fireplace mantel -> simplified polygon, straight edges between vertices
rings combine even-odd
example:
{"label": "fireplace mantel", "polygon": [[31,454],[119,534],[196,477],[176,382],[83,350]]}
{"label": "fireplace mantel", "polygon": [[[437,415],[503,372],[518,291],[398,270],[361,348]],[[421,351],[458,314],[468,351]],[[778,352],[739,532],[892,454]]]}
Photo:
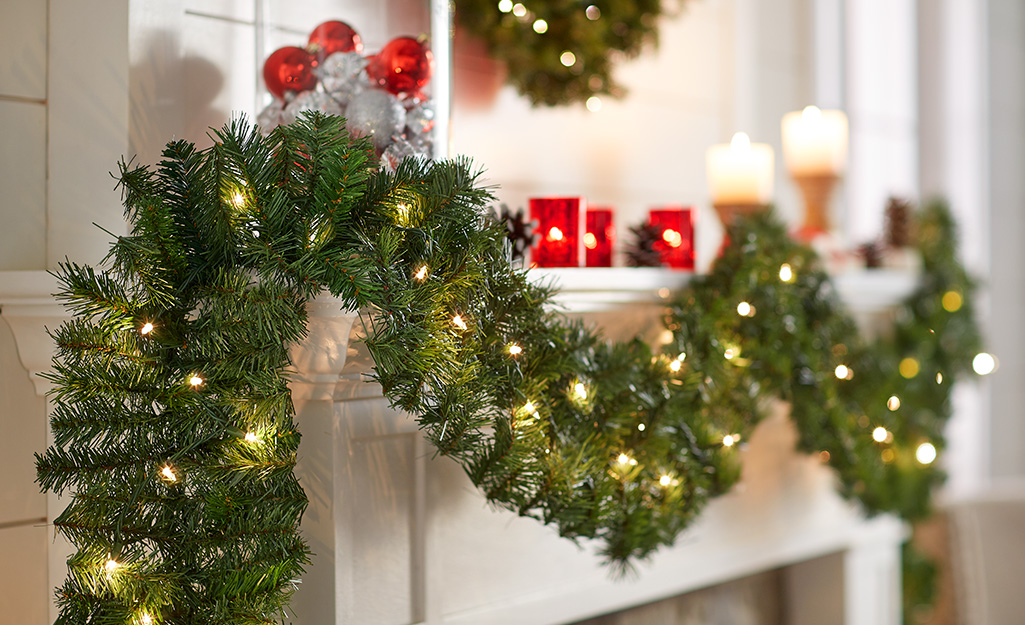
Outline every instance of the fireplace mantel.
{"label": "fireplace mantel", "polygon": [[[794,451],[796,435],[782,403],[739,450],[744,467],[742,480],[730,493],[711,502],[675,546],[662,550],[625,579],[615,579],[594,553],[594,545],[571,543],[540,523],[489,506],[454,462],[435,458],[410,416],[390,409],[377,386],[364,380],[371,362],[359,343],[350,341],[362,331],[356,313],[341,310],[338,300],[322,295],[309,303],[310,337],[292,350],[297,370],[291,387],[303,435],[298,472],[311,501],[302,529],[316,555],[293,600],[297,623],[372,623],[386,625],[560,624],[592,617],[768,570],[786,567],[784,575],[790,625],[897,625],[900,621],[900,545],[907,534],[904,524],[892,516],[867,518],[836,494],[828,465]],[[562,287],[557,301],[568,312],[604,326],[609,336],[623,336],[654,327],[667,293],[686,285],[691,275],[665,270],[541,270],[535,275]],[[11,326],[23,365],[43,395],[48,385],[38,374],[47,369],[54,350],[43,327],[55,327],[66,315],[51,297],[57,281],[47,272],[0,272],[0,313]],[[911,291],[915,278],[901,273],[866,273],[840,277],[837,289],[857,314],[879,315]],[[64,571],[52,571],[49,579],[63,579]]]}

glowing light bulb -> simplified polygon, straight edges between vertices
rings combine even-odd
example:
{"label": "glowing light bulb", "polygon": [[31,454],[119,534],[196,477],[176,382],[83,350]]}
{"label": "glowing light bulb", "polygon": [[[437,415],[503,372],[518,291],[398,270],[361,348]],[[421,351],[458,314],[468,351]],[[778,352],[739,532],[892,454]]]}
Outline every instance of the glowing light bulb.
{"label": "glowing light bulb", "polygon": [[588,395],[587,390],[584,384],[580,382],[577,382],[574,387],[574,392],[580,400],[586,400]]}
{"label": "glowing light bulb", "polygon": [[510,0],[500,0],[498,3],[498,9],[504,13],[508,13],[512,11],[513,7],[513,2]]}
{"label": "glowing light bulb", "polygon": [[239,191],[235,191],[231,198],[231,203],[235,208],[240,209],[244,207],[246,200],[245,195]]}
{"label": "glowing light bulb", "polygon": [[642,432],[645,431],[646,427],[647,426],[643,423],[641,423],[637,425],[637,429]]}
{"label": "glowing light bulb", "polygon": [[983,352],[976,355],[973,360],[972,365],[974,371],[979,375],[987,375],[995,371],[998,366],[998,360],[991,354]]}
{"label": "glowing light bulb", "polygon": [[672,478],[668,475],[662,475],[659,479],[660,486],[667,487],[672,483]]}
{"label": "glowing light bulb", "polygon": [[626,454],[621,452],[617,458],[617,462],[622,465],[629,465],[631,458]]}
{"label": "glowing light bulb", "polygon": [[141,335],[147,335],[153,331],[154,326],[151,322],[146,322],[140,329],[139,331]]}
{"label": "glowing light bulb", "polygon": [[657,293],[658,297],[662,299],[668,299],[671,294],[670,288],[665,287],[661,287]]}
{"label": "glowing light bulb", "polygon": [[737,309],[737,313],[741,316],[748,317],[753,315],[753,307],[749,302],[743,301],[738,304]]}
{"label": "glowing light bulb", "polygon": [[724,356],[727,360],[731,360],[736,357],[737,353],[733,348],[728,348],[724,350]]}
{"label": "glowing light bulb", "polygon": [[899,409],[901,405],[901,400],[895,395],[894,395],[887,399],[887,408],[891,411],[895,411]]}
{"label": "glowing light bulb", "polygon": [[589,112],[596,112],[600,111],[602,107],[602,103],[601,99],[597,96],[590,96],[586,101],[585,105]]}
{"label": "glowing light bulb", "polygon": [[902,360],[899,365],[899,372],[901,376],[907,379],[910,379],[914,377],[919,373],[920,367],[918,361],[910,356]]}
{"label": "glowing light bulb", "polygon": [[682,234],[674,229],[668,228],[662,232],[662,238],[665,243],[671,247],[676,248],[681,246],[682,242]]}
{"label": "glowing light bulb", "polygon": [[841,379],[850,379],[852,373],[850,369],[844,364],[840,364],[835,368],[834,373],[836,378]]}
{"label": "glowing light bulb", "polygon": [[779,272],[779,276],[780,280],[786,283],[789,283],[793,281],[794,275],[793,271],[790,265],[786,263],[781,265]]}
{"label": "glowing light bulb", "polygon": [[723,446],[727,447],[731,447],[737,442],[737,438],[734,437],[734,435],[728,435],[723,436],[722,442]]}
{"label": "glowing light bulb", "polygon": [[669,367],[672,372],[679,372],[682,368],[682,362],[679,360],[674,360],[670,362]]}
{"label": "glowing light bulb", "polygon": [[204,380],[198,375],[194,374],[189,377],[189,384],[194,387],[200,386],[204,384]]}
{"label": "glowing light bulb", "polygon": [[553,241],[562,241],[564,238],[564,234],[560,228],[554,226],[550,228],[547,236],[548,240]]}
{"label": "glowing light bulb", "polygon": [[455,315],[452,320],[453,325],[457,327],[458,329],[463,330],[467,330],[468,327],[466,323],[462,318],[461,315]]}
{"label": "glowing light bulb", "polygon": [[414,278],[419,281],[423,281],[426,277],[428,272],[428,268],[426,265],[422,265],[417,271],[414,275]]}
{"label": "glowing light bulb", "polygon": [[176,482],[178,478],[177,477],[170,465],[166,465],[161,469],[161,474],[167,481],[172,482]]}
{"label": "glowing light bulb", "polygon": [[881,443],[886,441],[889,435],[889,433],[883,426],[879,426],[873,429],[872,436],[874,441]]}
{"label": "glowing light bulb", "polygon": [[528,401],[523,407],[524,411],[531,414],[536,413],[536,409],[534,405],[531,401]]}
{"label": "glowing light bulb", "polygon": [[107,560],[104,566],[105,571],[110,574],[117,570],[120,566],[118,562],[117,562],[111,558]]}
{"label": "glowing light bulb", "polygon": [[925,442],[920,444],[916,450],[916,458],[920,464],[926,465],[930,464],[936,460],[937,456],[937,451],[934,445],[928,442]]}
{"label": "glowing light bulb", "polygon": [[576,62],[576,57],[574,53],[568,50],[563,52],[560,56],[560,61],[563,66],[568,67],[572,67]]}
{"label": "glowing light bulb", "polygon": [[536,33],[541,34],[546,33],[548,29],[548,25],[546,21],[542,19],[536,19],[533,24],[533,29]]}
{"label": "glowing light bulb", "polygon": [[516,3],[512,8],[513,14],[518,17],[523,17],[527,14],[527,10],[525,6],[521,3]]}
{"label": "glowing light bulb", "polygon": [[589,5],[585,10],[585,14],[588,19],[592,21],[598,20],[601,15],[601,11],[597,6],[593,5]]}
{"label": "glowing light bulb", "polygon": [[244,440],[247,442],[252,444],[260,442],[259,438],[256,434],[252,432],[245,433]]}
{"label": "glowing light bulb", "polygon": [[936,383],[938,384],[942,384],[943,380],[943,375],[939,371],[936,375]]}
{"label": "glowing light bulb", "polygon": [[152,617],[147,613],[143,612],[140,616],[140,625],[152,625],[153,621]]}
{"label": "glowing light bulb", "polygon": [[522,347],[514,343],[508,346],[508,350],[509,354],[515,356],[521,354],[523,351]]}
{"label": "glowing light bulb", "polygon": [[584,243],[586,248],[591,250],[596,249],[597,245],[597,240],[595,235],[591,232],[587,232],[584,236]]}
{"label": "glowing light bulb", "polygon": [[941,299],[941,304],[945,311],[950,312],[955,312],[961,308],[963,304],[963,296],[957,291],[952,290],[944,293]]}

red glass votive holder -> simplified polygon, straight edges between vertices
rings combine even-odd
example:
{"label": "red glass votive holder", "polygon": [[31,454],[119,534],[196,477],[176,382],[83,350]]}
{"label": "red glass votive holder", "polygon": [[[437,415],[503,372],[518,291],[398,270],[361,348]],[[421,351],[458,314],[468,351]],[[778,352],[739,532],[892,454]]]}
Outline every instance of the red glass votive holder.
{"label": "red glass votive holder", "polygon": [[659,253],[663,265],[676,269],[694,270],[695,257],[694,244],[693,209],[689,207],[664,207],[662,208],[649,210],[649,223],[659,229],[659,238],[654,247]]}
{"label": "red glass votive holder", "polygon": [[585,257],[585,263],[587,267],[612,267],[612,253],[615,237],[613,222],[613,213],[611,209],[603,208],[588,208],[586,212],[586,229],[584,237]]}
{"label": "red glass votive holder", "polygon": [[578,267],[582,265],[584,246],[586,203],[585,199],[580,197],[568,198],[531,198],[529,202],[531,219],[538,222],[538,243],[531,251],[531,265],[539,267]]}

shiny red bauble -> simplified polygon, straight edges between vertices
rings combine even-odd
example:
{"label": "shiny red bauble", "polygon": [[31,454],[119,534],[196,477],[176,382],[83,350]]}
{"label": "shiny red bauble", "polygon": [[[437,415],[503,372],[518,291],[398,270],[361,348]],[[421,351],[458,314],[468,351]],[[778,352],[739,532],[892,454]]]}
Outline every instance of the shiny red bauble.
{"label": "shiny red bauble", "polygon": [[307,48],[314,56],[317,63],[321,62],[330,55],[337,52],[353,52],[360,53],[363,49],[363,44],[360,35],[350,26],[343,21],[331,20],[318,25],[311,33]]}
{"label": "shiny red bauble", "polygon": [[318,81],[313,71],[315,59],[311,54],[302,48],[291,46],[278,49],[272,53],[264,63],[263,72],[264,81],[268,90],[279,99],[283,99],[287,91],[298,92],[314,89]]}
{"label": "shiny red bauble", "polygon": [[416,92],[425,86],[431,78],[434,62],[432,53],[427,45],[411,37],[399,37],[391,41],[375,56],[370,59],[366,70],[371,82],[394,94]]}

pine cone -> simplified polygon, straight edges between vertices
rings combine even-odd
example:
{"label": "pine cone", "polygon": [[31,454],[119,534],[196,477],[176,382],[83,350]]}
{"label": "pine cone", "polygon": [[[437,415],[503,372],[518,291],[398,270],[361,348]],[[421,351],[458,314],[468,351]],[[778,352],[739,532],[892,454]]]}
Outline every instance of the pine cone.
{"label": "pine cone", "polygon": [[884,247],[879,241],[869,241],[858,246],[857,253],[863,260],[866,268],[882,268]]}
{"label": "pine cone", "polygon": [[643,223],[637,226],[628,228],[632,238],[624,249],[627,265],[634,267],[657,267],[662,266],[661,257],[657,245],[661,240],[661,230],[656,226],[649,223]]}
{"label": "pine cone", "polygon": [[887,246],[891,248],[901,248],[910,246],[912,241],[911,232],[911,209],[910,202],[896,197],[890,197],[885,210],[885,234],[884,239]]}
{"label": "pine cone", "polygon": [[534,231],[537,227],[536,220],[527,220],[522,207],[513,212],[503,203],[500,210],[496,216],[498,221],[506,224],[507,238],[511,242],[512,260],[525,260],[527,251],[537,243],[538,234]]}

